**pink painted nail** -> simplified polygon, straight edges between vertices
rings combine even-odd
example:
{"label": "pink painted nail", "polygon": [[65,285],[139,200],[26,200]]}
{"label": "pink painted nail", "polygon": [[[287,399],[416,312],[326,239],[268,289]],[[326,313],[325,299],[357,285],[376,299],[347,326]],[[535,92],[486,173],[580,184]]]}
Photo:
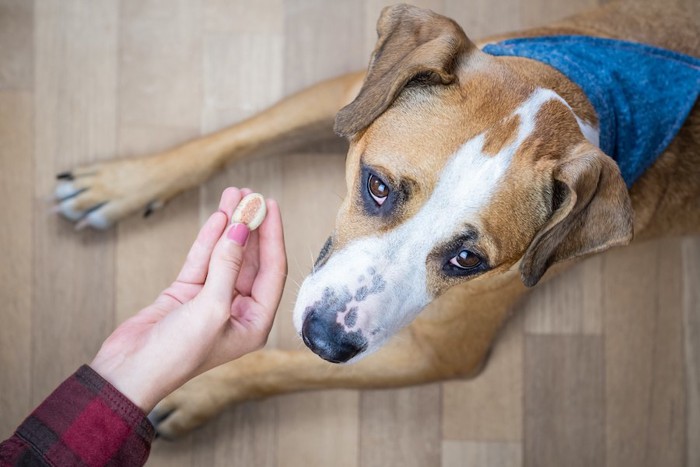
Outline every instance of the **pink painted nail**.
{"label": "pink painted nail", "polygon": [[247,239],[250,231],[247,225],[243,223],[237,223],[232,225],[227,234],[227,237],[234,242],[242,246],[245,245]]}

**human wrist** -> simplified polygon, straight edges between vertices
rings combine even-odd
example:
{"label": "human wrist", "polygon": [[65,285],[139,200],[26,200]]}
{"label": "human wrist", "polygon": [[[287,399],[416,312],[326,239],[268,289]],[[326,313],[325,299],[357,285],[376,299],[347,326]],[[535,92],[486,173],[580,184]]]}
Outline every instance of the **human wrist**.
{"label": "human wrist", "polygon": [[165,386],[170,386],[170,382],[141,369],[133,367],[124,359],[105,358],[98,354],[89,366],[145,413],[149,413],[155,406],[170,391],[162,389]]}

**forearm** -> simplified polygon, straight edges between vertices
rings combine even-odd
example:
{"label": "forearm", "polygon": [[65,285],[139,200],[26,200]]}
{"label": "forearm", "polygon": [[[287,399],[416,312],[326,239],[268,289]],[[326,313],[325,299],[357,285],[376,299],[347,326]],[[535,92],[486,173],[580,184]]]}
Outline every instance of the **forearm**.
{"label": "forearm", "polygon": [[33,412],[18,428],[11,438],[0,443],[0,465],[102,465],[109,463],[120,465],[144,465],[150,451],[150,446],[155,434],[152,426],[142,411],[86,364],[65,381],[43,402]]}

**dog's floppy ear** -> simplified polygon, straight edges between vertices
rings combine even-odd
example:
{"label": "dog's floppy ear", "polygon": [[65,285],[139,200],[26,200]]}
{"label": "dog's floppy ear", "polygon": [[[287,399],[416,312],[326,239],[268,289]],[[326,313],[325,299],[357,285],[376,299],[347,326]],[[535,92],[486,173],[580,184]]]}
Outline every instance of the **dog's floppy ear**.
{"label": "dog's floppy ear", "polygon": [[525,285],[530,287],[536,284],[552,264],[572,258],[605,250],[611,247],[629,243],[633,235],[633,212],[626,186],[614,161],[593,145],[586,141],[575,147],[573,151],[562,159],[554,169],[552,201],[553,213],[550,219],[536,235],[523,256],[520,266],[521,278]]}
{"label": "dog's floppy ear", "polygon": [[455,81],[456,77],[454,73],[459,57],[468,50],[475,48],[459,25],[452,20],[431,11],[408,5],[402,4],[384,8],[377,24],[378,40],[372,55],[367,73],[362,87],[356,99],[337,113],[335,130],[338,135],[348,137],[364,129],[388,108],[409,81],[417,77],[423,82],[439,84],[449,84]]}

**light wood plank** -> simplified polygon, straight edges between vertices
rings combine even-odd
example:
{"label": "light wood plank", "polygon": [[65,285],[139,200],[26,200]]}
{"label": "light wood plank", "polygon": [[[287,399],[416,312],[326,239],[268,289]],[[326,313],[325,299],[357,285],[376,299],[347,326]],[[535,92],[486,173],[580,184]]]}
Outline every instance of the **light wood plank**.
{"label": "light wood plank", "polygon": [[[202,129],[205,134],[242,120],[266,108],[282,98],[283,76],[283,37],[281,32],[257,33],[237,32],[221,33],[207,33],[204,40],[203,75],[204,106],[202,116]],[[270,15],[273,22],[281,13]],[[266,58],[263,64],[261,57]]]}
{"label": "light wood plank", "polygon": [[[148,111],[140,117],[141,123],[131,124],[130,109],[140,106],[155,109],[172,106],[185,108],[200,97],[199,89],[195,86],[179,92],[172,88],[170,80],[153,81],[152,68],[175,69],[200,67],[199,55],[183,56],[157,53],[160,42],[149,35],[158,30],[166,37],[177,37],[181,48],[196,50],[201,42],[197,33],[190,24],[182,19],[196,9],[191,2],[183,2],[164,11],[164,4],[123,1],[121,10],[120,79],[119,97],[121,112],[119,140],[119,154],[126,157],[138,157],[159,151],[199,135],[199,112],[193,112],[180,116],[181,127],[166,127],[158,115]],[[175,277],[198,229],[197,215],[198,199],[196,191],[174,199],[165,209],[155,213],[147,220],[137,215],[124,220],[117,227],[119,235],[116,264],[116,321],[121,322],[151,302]],[[144,86],[149,86],[149,92],[144,95]],[[151,27],[147,36],[142,32]]]}
{"label": "light wood plank", "polygon": [[482,373],[473,379],[452,381],[443,384],[442,425],[442,437],[447,440],[514,441],[522,440],[523,396],[523,311],[520,306],[515,312],[515,318],[508,323],[495,344],[492,353]]}
{"label": "light wood plank", "polygon": [[33,35],[33,2],[25,0],[0,0],[0,54],[0,90],[33,90],[33,48],[34,44]]}
{"label": "light wood plank", "polygon": [[[181,79],[165,79],[163,75],[154,74],[154,70],[171,71],[176,74],[183,70],[201,70],[201,29],[197,28],[198,4],[193,1],[184,1],[174,5],[156,1],[148,2],[126,0],[121,3],[119,90],[120,114],[119,155],[126,157],[138,157],[163,150],[199,135],[200,119],[199,112],[193,108],[200,105],[201,93],[197,85],[199,74],[193,80],[190,74],[181,75]],[[156,295],[174,279],[198,229],[198,197],[195,191],[174,199],[165,209],[155,212],[148,220],[136,215],[125,220],[117,226],[119,237],[117,250],[116,281],[117,292],[116,307],[116,322],[122,321],[153,301]],[[182,111],[176,122],[180,126],[167,126],[174,121],[164,116],[175,109]],[[168,40],[177,42],[177,47],[168,46]],[[134,113],[139,109],[145,109],[137,118]],[[164,48],[180,50],[162,53]]]}
{"label": "light wood plank", "polygon": [[[199,433],[194,434],[172,442],[159,439],[156,439],[152,445],[151,452],[146,465],[150,467],[188,467],[197,465],[193,460],[193,455],[194,439]],[[214,429],[205,427],[204,429],[209,433]]]}
{"label": "light wood plank", "polygon": [[[203,76],[204,93],[202,119],[202,132],[209,133],[240,121],[274,103],[282,97],[283,38],[282,34],[283,12],[281,8],[265,11],[266,3],[250,5],[245,14],[230,18],[225,27],[213,18],[220,7],[217,2],[209,2],[204,22],[215,31],[206,34],[204,39]],[[201,188],[201,219],[217,209],[221,193],[227,186],[249,187],[270,197],[280,199],[281,171],[279,157],[269,157],[261,159],[253,158],[226,167]],[[250,23],[245,22],[251,15],[259,21],[261,28],[260,32],[250,31]],[[265,65],[261,66],[261,57],[265,57]],[[240,8],[230,3],[227,8]],[[275,343],[273,334],[268,342]]]}
{"label": "light wood plank", "polygon": [[[120,109],[118,154],[122,157],[138,157],[157,152],[198,136],[200,132],[201,29],[199,25],[199,5],[196,1],[170,2],[124,0],[121,4],[120,15],[119,97]],[[117,226],[118,240],[116,255],[116,321],[121,322],[152,302],[158,293],[176,277],[198,229],[199,194],[195,190],[177,198],[147,219],[137,215],[123,221]],[[211,447],[201,442],[202,431],[173,443],[156,441],[147,465],[180,466],[196,465],[194,458],[202,449]],[[213,427],[205,429],[205,434],[213,432]]]}
{"label": "light wood plank", "polygon": [[[279,348],[294,349],[304,348],[291,323],[291,314],[299,283],[309,271],[314,256],[330,232],[340,199],[337,189],[345,184],[342,174],[342,156],[325,153],[313,154],[285,154],[271,159],[279,163],[279,176],[261,175],[262,161],[252,161],[236,165],[246,171],[237,173],[233,179],[246,177],[264,192],[280,199],[284,225],[289,267],[289,276],[270,342]],[[336,465],[352,467],[358,465],[358,451],[359,397],[357,391],[329,391],[305,393],[276,398],[278,415],[277,436],[277,465],[294,466]]]}
{"label": "light wood plank", "polygon": [[[281,0],[254,2],[223,2],[216,0],[203,3],[203,95],[201,127],[205,134],[237,122],[263,109],[282,97],[283,27],[283,12]],[[213,421],[214,430],[210,432],[205,446],[199,444],[194,459],[196,465],[239,465],[272,466],[277,464],[277,403],[274,399],[230,408]],[[201,188],[200,216],[202,220],[217,209],[221,193],[228,186],[249,187],[269,197],[279,198],[281,179],[279,159],[272,157],[245,161],[227,167]],[[269,345],[274,345],[276,339],[272,336],[268,339]]]}
{"label": "light wood plank", "polygon": [[358,465],[358,412],[359,396],[357,391],[343,390],[339,391],[327,391],[290,395],[278,399],[278,432],[277,449],[278,465],[288,467],[324,466],[329,465],[341,467],[354,467]]}
{"label": "light wood plank", "polygon": [[168,0],[124,0],[121,4],[121,48],[119,85],[121,92],[128,92],[129,99],[120,105],[120,123],[132,125],[157,123],[162,126],[191,128],[194,123],[198,127],[201,104],[201,55],[202,51],[201,18],[201,2],[194,0],[185,0],[174,3]]}
{"label": "light wood plank", "polygon": [[32,249],[33,203],[33,188],[29,182],[32,178],[33,130],[33,3],[20,0],[0,0],[0,139],[3,143],[0,149],[0,196],[6,201],[0,208],[0,249],[5,259],[0,266],[0,295],[4,300],[4,305],[0,311],[3,325],[0,329],[0,366],[5,374],[13,377],[0,378],[0,439],[7,438],[32,408],[31,391],[31,312],[33,253]]}
{"label": "light wood plank", "polygon": [[[278,315],[275,343],[280,348],[301,348],[301,343],[293,329],[289,311],[297,290],[296,284],[309,270],[311,260],[330,230],[339,201],[334,194],[343,191],[342,170],[342,157],[328,157],[329,151],[299,152],[279,156],[281,175],[279,186],[273,191],[279,193],[289,255],[290,275],[280,311]],[[284,43],[282,76],[282,93],[286,95],[326,78],[353,70],[364,61],[361,49],[353,46],[361,41],[363,15],[359,2],[336,2],[330,9],[328,3],[320,0],[286,0],[284,6]],[[358,461],[359,395],[354,391],[330,391],[298,394],[277,399],[278,407],[277,455],[279,465],[299,466],[316,465],[331,465],[356,466]]]}
{"label": "light wood plank", "polygon": [[[33,188],[29,182],[32,178],[33,134],[33,95],[27,92],[14,92],[0,91],[0,181],[0,199],[7,200],[0,205],[0,251],[4,259],[0,263],[0,296],[3,302],[0,312],[0,366],[5,376],[0,379],[0,438],[7,438],[27,414],[31,407],[31,342],[29,338],[31,331],[32,265]],[[28,62],[31,56],[25,58]]]}
{"label": "light wood plank", "polygon": [[363,391],[361,399],[360,450],[360,466],[365,467],[418,467],[439,465],[441,453],[440,407],[441,403],[441,387],[438,383],[418,387],[389,390]]}
{"label": "light wood plank", "polygon": [[526,335],[525,386],[524,465],[583,467],[604,465],[605,460],[604,366],[602,338],[598,336],[552,336]]}
{"label": "light wood plank", "polygon": [[[284,0],[258,0],[254,2],[223,0],[203,0],[203,19],[204,29],[208,32],[218,32],[249,33],[268,36],[272,34],[282,34],[284,26]],[[248,69],[255,74],[257,69]],[[259,65],[258,69],[265,69]]]}
{"label": "light wood plank", "polygon": [[528,298],[524,311],[526,316],[525,325],[526,332],[532,334],[601,334],[603,326],[602,307],[602,256],[595,256],[575,265],[565,273],[539,285]]}
{"label": "light wood plank", "polygon": [[513,31],[522,27],[522,11],[532,2],[528,1],[514,2],[510,0],[477,0],[466,2],[462,0],[445,0],[445,13],[460,24],[469,38],[475,41],[490,35]]}
{"label": "light wood plank", "polygon": [[285,0],[285,30],[286,34],[285,53],[285,76],[290,79],[285,80],[285,95],[324,79],[365,68],[369,59],[363,47],[359,47],[363,39],[365,17],[361,1],[335,2],[330,9],[328,2],[323,0]]}
{"label": "light wood plank", "polygon": [[[217,417],[213,424],[216,431],[216,435],[209,434],[209,439],[204,442],[210,442],[211,446],[206,449],[197,449],[199,457],[195,456],[193,465],[219,466],[224,467],[235,465],[246,465],[258,467],[274,467],[278,465],[287,465],[285,458],[278,459],[278,453],[276,449],[278,412],[276,400],[265,400],[246,403]],[[213,455],[213,459],[207,463],[201,456],[210,451]]]}
{"label": "light wood plank", "polygon": [[116,99],[118,13],[117,4],[109,0],[98,0],[65,2],[61,0],[36,0],[35,5],[35,106],[34,187],[36,199],[34,214],[35,233],[34,302],[32,308],[32,400],[37,403],[82,363],[91,360],[104,338],[113,328],[113,312],[114,290],[113,232],[103,233],[87,231],[77,234],[71,224],[49,213],[46,201],[53,191],[56,173],[93,160],[113,157],[115,152],[117,108]]}
{"label": "light wood plank", "polygon": [[480,467],[484,466],[493,467],[517,467],[522,466],[522,444],[519,442],[481,442],[459,441],[443,441],[442,448],[442,467]]}
{"label": "light wood plank", "polygon": [[700,286],[700,237],[684,239],[682,245],[683,281],[684,341],[685,345],[686,403],[687,430],[685,437],[688,441],[686,447],[687,452],[686,465],[691,466],[700,465],[700,444],[692,440],[700,440]]}
{"label": "light wood plank", "polygon": [[605,260],[604,271],[608,280],[604,283],[606,380],[607,436],[606,462],[608,466],[684,466],[686,418],[684,382],[681,271],[680,240],[670,239],[645,243],[612,252]]}
{"label": "light wood plank", "polygon": [[529,0],[520,10],[521,27],[526,28],[540,26],[597,6],[606,2],[599,0],[568,0],[564,2],[557,0]]}

